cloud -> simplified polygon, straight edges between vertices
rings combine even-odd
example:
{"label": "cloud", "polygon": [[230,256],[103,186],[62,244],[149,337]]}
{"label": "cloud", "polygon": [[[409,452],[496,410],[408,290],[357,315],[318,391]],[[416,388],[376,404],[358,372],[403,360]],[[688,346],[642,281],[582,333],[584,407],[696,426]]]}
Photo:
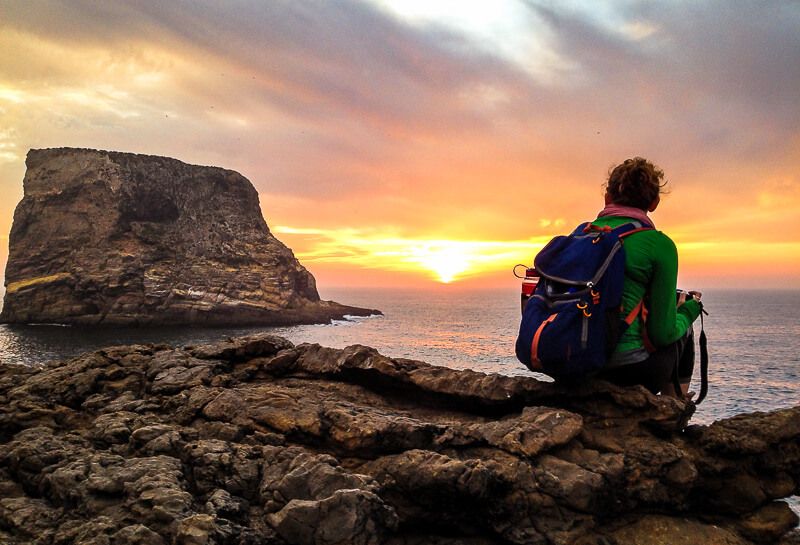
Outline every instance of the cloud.
{"label": "cloud", "polygon": [[[557,51],[578,64],[586,85],[578,91],[593,99],[596,114],[616,117],[616,123],[642,142],[684,140],[676,150],[689,154],[700,146],[710,155],[728,160],[746,151],[755,160],[771,159],[785,154],[800,125],[800,111],[796,106],[796,88],[800,78],[800,66],[794,60],[800,52],[800,35],[794,31],[800,23],[800,8],[796,2],[740,3],[733,10],[727,2],[647,2],[617,3],[613,23],[597,15],[594,7],[582,10],[555,7],[532,0],[526,3],[548,23],[555,33]],[[658,29],[630,39],[625,31],[631,28]]]}
{"label": "cloud", "polygon": [[400,236],[396,233],[377,230],[339,229],[308,229],[281,225],[273,228],[273,233],[293,241],[298,258],[311,266],[346,264],[368,268],[426,275],[445,283],[455,280],[508,269],[511,264],[530,261],[532,254],[547,242],[546,238],[519,240],[463,240],[415,238]]}
{"label": "cloud", "polygon": [[[494,111],[526,83],[522,74],[498,58],[469,46],[464,38],[443,31],[427,32],[396,21],[375,8],[356,2],[229,4],[194,2],[161,5],[144,2],[98,6],[93,2],[39,2],[10,8],[6,28],[16,33],[13,41],[23,46],[27,62],[5,58],[0,70],[8,79],[19,83],[48,81],[47,89],[57,88],[62,95],[79,93],[84,86],[105,85],[110,91],[130,93],[131,115],[143,110],[150,123],[169,118],[177,123],[170,130],[194,133],[193,143],[216,149],[235,134],[250,145],[228,145],[225,154],[255,171],[273,173],[273,190],[329,196],[374,184],[374,172],[395,164],[410,163],[418,153],[442,142],[490,131],[493,120],[485,113]],[[54,95],[50,100],[75,123],[82,119],[83,111]],[[258,145],[261,157],[280,157],[283,161],[254,160],[251,152]],[[219,127],[221,118],[241,120],[241,126]],[[57,63],[48,52],[60,52]]]}
{"label": "cloud", "polygon": [[16,28],[51,41],[65,41],[75,47],[95,46],[108,48],[141,47],[142,36],[148,36],[147,44],[162,46],[194,57],[201,72],[208,68],[202,64],[208,61],[212,67],[226,66],[225,77],[254,76],[248,88],[238,89],[237,100],[252,93],[298,116],[321,118],[340,111],[382,125],[392,120],[451,128],[453,107],[439,110],[418,100],[424,96],[433,98],[435,89],[447,92],[479,82],[508,79],[511,70],[492,56],[459,46],[463,39],[441,31],[430,34],[396,22],[379,11],[359,2],[289,2],[221,4],[216,2],[198,2],[105,4],[101,10],[96,2],[37,2],[11,8],[8,19],[18,21]]}
{"label": "cloud", "polygon": [[[14,135],[12,131],[8,130],[0,130],[0,164],[5,163],[17,163],[20,161],[20,157],[17,146],[14,140]],[[1,109],[0,114],[2,114]]]}
{"label": "cloud", "polygon": [[[798,179],[785,175],[800,168],[800,114],[795,97],[799,84],[800,8],[796,2],[755,3],[687,2],[514,2],[512,24],[496,27],[513,34],[502,48],[468,25],[449,25],[397,15],[398,11],[356,0],[293,2],[130,1],[124,2],[32,0],[5,5],[0,28],[0,110],[8,134],[0,135],[0,161],[20,161],[27,148],[69,145],[150,153],[237,169],[255,182],[269,223],[292,225],[302,229],[374,228],[413,240],[525,240],[531,236],[549,236],[594,214],[602,204],[601,182],[609,166],[633,155],[646,155],[664,168],[674,190],[655,217],[664,229],[716,238],[742,215],[758,218],[758,231],[773,237],[785,236],[764,210],[792,220],[774,205],[798,186]],[[0,180],[9,189],[22,179],[15,176]],[[784,180],[786,187],[768,187],[768,180]]]}
{"label": "cloud", "polygon": [[[332,191],[311,171],[328,173],[332,156],[340,166],[358,164],[369,170],[414,160],[421,154],[482,134],[487,142],[505,140],[517,154],[528,154],[529,161],[567,162],[566,149],[577,148],[586,159],[580,167],[612,162],[609,151],[641,148],[679,156],[703,146],[718,162],[744,152],[774,157],[784,151],[788,136],[796,133],[795,87],[800,75],[791,59],[798,50],[798,34],[790,31],[799,11],[791,3],[765,9],[752,3],[732,10],[719,3],[663,3],[655,10],[645,3],[616,4],[617,28],[591,8],[547,7],[531,1],[531,35],[547,33],[549,50],[573,74],[556,88],[542,83],[506,56],[491,53],[467,36],[441,26],[409,24],[363,2],[289,2],[224,4],[201,2],[102,4],[79,0],[71,3],[37,2],[10,7],[8,28],[37,37],[43,44],[83,50],[80,58],[90,57],[89,69],[146,81],[168,80],[171,98],[154,97],[138,87],[134,96],[183,118],[217,114],[263,133],[278,132],[278,138],[255,137],[275,155],[306,158],[303,164],[279,169],[278,190],[308,187]],[[370,185],[351,170],[347,173],[348,187]],[[39,77],[52,77],[52,63],[37,62]],[[68,77],[73,60],[56,77]],[[531,53],[546,57],[546,46]]]}

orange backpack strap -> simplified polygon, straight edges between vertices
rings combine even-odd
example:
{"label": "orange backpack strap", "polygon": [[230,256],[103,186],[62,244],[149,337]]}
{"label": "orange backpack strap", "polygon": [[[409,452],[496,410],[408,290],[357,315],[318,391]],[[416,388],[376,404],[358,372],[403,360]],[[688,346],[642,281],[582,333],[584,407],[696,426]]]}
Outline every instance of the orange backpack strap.
{"label": "orange backpack strap", "polygon": [[635,233],[643,231],[654,230],[652,227],[639,227],[627,232],[623,233],[619,235],[619,238],[622,239]]}
{"label": "orange backpack strap", "polygon": [[551,315],[540,324],[535,333],[532,341],[531,352],[531,368],[535,370],[543,370],[542,364],[538,356],[538,347],[543,329],[550,323],[554,321],[558,314],[556,313]]}
{"label": "orange backpack strap", "polygon": [[656,352],[656,347],[652,342],[649,337],[647,327],[647,322],[648,310],[642,301],[642,309],[641,313],[642,319],[642,338],[645,349],[650,353]]}
{"label": "orange backpack strap", "polygon": [[641,315],[642,321],[642,338],[644,346],[648,353],[652,353],[656,351],[656,348],[649,338],[647,330],[647,320],[648,310],[644,304],[644,300],[642,299],[637,304],[628,314],[623,321],[629,326],[631,325],[638,315]]}
{"label": "orange backpack strap", "polygon": [[625,318],[624,321],[629,327],[632,324],[636,317],[641,312],[644,307],[644,303],[643,298],[630,312]]}

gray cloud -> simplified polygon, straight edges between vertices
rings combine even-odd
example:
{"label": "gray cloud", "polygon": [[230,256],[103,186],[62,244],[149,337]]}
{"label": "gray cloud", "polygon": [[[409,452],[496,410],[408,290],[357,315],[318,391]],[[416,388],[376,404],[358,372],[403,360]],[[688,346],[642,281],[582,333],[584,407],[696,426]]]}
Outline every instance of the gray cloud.
{"label": "gray cloud", "polygon": [[[473,164],[512,161],[531,174],[546,163],[568,181],[597,178],[609,163],[632,153],[655,154],[682,172],[707,169],[747,156],[754,162],[792,162],[787,153],[798,136],[797,88],[800,83],[800,9],[796,2],[701,2],[622,2],[616,10],[623,20],[646,22],[658,30],[637,42],[601,24],[587,12],[571,11],[559,3],[527,1],[536,19],[548,25],[555,50],[577,68],[564,80],[545,84],[508,60],[483,50],[466,37],[438,26],[411,26],[370,5],[359,1],[113,2],[32,0],[6,3],[2,25],[66,44],[93,44],[119,57],[137,54],[139,44],[154,43],[195,60],[192,73],[185,75],[183,94],[173,105],[197,116],[195,144],[218,149],[227,133],[203,132],[201,114],[212,108],[258,118],[275,109],[285,118],[281,133],[265,122],[253,128],[242,148],[228,144],[226,153],[248,155],[241,160],[254,171],[272,174],[270,190],[306,195],[334,195],[380,183],[376,170],[407,172],[415,158],[453,160],[452,170],[469,170]],[[483,158],[455,149],[482,136],[486,139]],[[495,104],[475,98],[486,88],[504,98]],[[48,77],[48,65],[37,64],[40,78]],[[344,170],[345,162],[364,168]],[[3,77],[15,77],[1,66]],[[401,183],[398,194],[410,190]]]}
{"label": "gray cloud", "polygon": [[561,10],[531,0],[525,3],[546,20],[557,36],[557,47],[563,55],[578,62],[588,78],[590,88],[579,89],[581,95],[595,97],[594,115],[614,114],[624,126],[629,120],[637,136],[650,140],[653,134],[661,141],[681,138],[692,144],[681,151],[697,150],[698,144],[714,155],[737,156],[742,153],[759,153],[770,160],[786,152],[787,145],[800,129],[800,110],[797,106],[797,89],[800,82],[800,33],[800,4],[791,1],[755,2],[637,2],[621,4],[618,13],[630,22],[645,22],[657,31],[640,41],[625,38],[620,30],[601,25],[587,13]]}
{"label": "gray cloud", "polygon": [[[7,23],[48,38],[113,47],[150,40],[205,52],[210,57],[224,59],[243,71],[251,70],[256,80],[245,90],[287,110],[294,115],[322,117],[337,113],[359,114],[375,124],[399,122],[449,130],[461,125],[471,128],[486,121],[457,108],[452,93],[487,81],[506,86],[524,84],[521,74],[496,57],[473,49],[460,36],[440,30],[416,29],[396,21],[375,8],[355,1],[323,2],[130,2],[122,4],[75,0],[67,3],[40,1],[10,5]],[[281,80],[277,86],[269,75]],[[197,69],[203,70],[202,60]]]}

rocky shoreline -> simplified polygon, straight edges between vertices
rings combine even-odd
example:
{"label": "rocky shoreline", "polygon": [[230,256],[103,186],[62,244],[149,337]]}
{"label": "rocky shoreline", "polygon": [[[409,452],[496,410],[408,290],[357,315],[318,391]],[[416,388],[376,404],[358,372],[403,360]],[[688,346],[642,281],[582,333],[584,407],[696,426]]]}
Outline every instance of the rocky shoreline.
{"label": "rocky shoreline", "polygon": [[550,382],[434,367],[419,361],[386,358],[369,347],[355,346],[340,350],[305,344],[296,346],[281,337],[261,335],[194,347],[132,346],[109,348],[41,368],[0,366],[0,542],[11,544],[389,544],[673,544],[704,543],[734,545],[800,542],[796,516],[782,499],[800,491],[800,407],[738,416],[706,426],[687,426],[694,405],[650,394],[641,388],[623,389],[601,382],[570,390]]}

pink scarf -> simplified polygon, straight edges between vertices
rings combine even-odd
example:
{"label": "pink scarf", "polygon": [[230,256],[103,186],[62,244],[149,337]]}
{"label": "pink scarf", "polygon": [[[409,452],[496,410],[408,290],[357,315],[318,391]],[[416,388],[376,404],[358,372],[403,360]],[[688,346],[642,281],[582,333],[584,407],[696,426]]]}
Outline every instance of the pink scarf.
{"label": "pink scarf", "polygon": [[605,208],[598,213],[598,217],[610,216],[631,218],[632,219],[637,220],[646,225],[654,228],[655,226],[652,220],[648,216],[646,211],[639,208],[615,204],[612,203],[605,206]]}

